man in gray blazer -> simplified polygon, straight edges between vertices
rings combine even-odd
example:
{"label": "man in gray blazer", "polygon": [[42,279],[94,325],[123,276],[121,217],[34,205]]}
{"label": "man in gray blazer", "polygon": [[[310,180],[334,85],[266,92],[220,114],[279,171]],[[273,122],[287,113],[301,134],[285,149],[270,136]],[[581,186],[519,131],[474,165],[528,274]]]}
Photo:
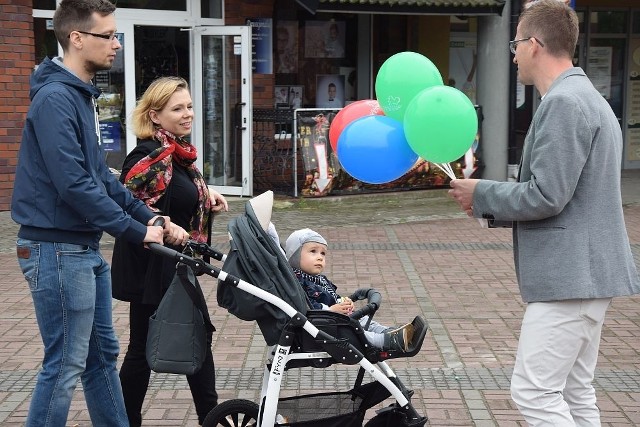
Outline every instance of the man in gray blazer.
{"label": "man in gray blazer", "polygon": [[572,60],[578,36],[578,18],[572,9],[558,0],[539,0],[523,11],[520,17],[515,39],[510,44],[520,81],[527,86],[533,84],[542,96],[525,140],[518,182],[460,179],[451,181],[450,194],[470,216],[509,223],[513,228],[514,261],[521,295],[527,305],[523,320],[511,386],[511,396],[528,423],[535,426],[600,426],[600,416],[592,383],[597,360],[601,329],[611,298],[640,293],[640,283],[630,248],[623,215],[620,186],[620,170],[622,162],[622,133],[615,114],[581,69],[573,66]]}

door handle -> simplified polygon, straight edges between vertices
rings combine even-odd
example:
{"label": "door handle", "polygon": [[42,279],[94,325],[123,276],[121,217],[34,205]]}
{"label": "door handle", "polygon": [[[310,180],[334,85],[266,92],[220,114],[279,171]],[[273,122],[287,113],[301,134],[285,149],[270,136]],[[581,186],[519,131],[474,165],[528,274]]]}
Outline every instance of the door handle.
{"label": "door handle", "polygon": [[246,102],[241,102],[236,104],[234,108],[234,115],[235,128],[239,130],[247,130],[246,126],[242,126],[244,119],[242,116],[242,107],[246,106]]}

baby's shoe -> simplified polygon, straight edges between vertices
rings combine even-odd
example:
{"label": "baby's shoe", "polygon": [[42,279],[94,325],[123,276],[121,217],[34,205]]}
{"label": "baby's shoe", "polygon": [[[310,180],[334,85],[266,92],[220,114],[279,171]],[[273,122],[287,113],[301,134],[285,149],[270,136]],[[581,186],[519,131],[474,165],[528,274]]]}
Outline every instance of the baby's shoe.
{"label": "baby's shoe", "polygon": [[408,323],[396,329],[385,332],[384,337],[384,342],[382,350],[389,351],[395,351],[406,352],[411,344],[413,339],[414,331],[414,327],[412,323]]}

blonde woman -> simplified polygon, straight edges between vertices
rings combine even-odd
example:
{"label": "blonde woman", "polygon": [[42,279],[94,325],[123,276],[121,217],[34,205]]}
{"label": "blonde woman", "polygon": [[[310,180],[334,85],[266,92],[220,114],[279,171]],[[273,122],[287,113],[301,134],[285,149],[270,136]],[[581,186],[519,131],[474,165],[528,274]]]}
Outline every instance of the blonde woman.
{"label": "blonde woman", "polygon": [[[209,189],[201,173],[196,167],[197,152],[195,147],[183,138],[191,133],[194,115],[188,84],[184,79],[176,77],[163,77],[152,82],[139,101],[132,115],[133,130],[139,140],[137,146],[125,159],[120,179],[135,196],[145,202],[151,209],[171,216],[172,221],[183,228],[181,244],[191,239],[201,242],[207,241],[210,217],[213,213],[228,209],[227,200],[217,192]],[[149,317],[154,313],[175,273],[175,262],[151,253],[141,245],[132,245],[118,238],[115,244],[112,262],[113,298],[130,302],[130,340],[120,374],[127,413],[131,427],[140,426],[142,421],[141,410],[149,383],[150,369],[146,361],[145,352]],[[213,356],[209,345],[203,367],[195,375],[187,376],[200,424],[217,402]],[[178,243],[176,250],[182,249]]]}

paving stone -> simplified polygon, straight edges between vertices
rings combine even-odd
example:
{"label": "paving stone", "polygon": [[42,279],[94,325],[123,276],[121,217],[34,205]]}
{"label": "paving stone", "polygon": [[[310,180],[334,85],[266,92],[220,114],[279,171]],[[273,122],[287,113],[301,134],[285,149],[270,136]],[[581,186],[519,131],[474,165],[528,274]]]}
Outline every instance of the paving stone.
{"label": "paving stone", "polygon": [[[384,324],[399,325],[420,314],[429,321],[431,330],[417,356],[387,361],[400,380],[414,392],[412,402],[418,412],[429,416],[431,426],[525,426],[524,421],[510,398],[509,386],[524,305],[519,296],[513,265],[510,229],[486,230],[460,212],[442,189],[300,200],[277,196],[272,217],[282,241],[296,228],[312,227],[330,241],[328,274],[344,294],[357,287],[372,286],[380,291],[384,301],[375,319]],[[0,425],[23,426],[43,353],[29,293],[14,256],[17,227],[6,212],[0,212],[0,339]],[[640,296],[614,299],[603,328],[599,362],[594,381],[604,426],[640,425],[640,343],[639,316]],[[216,305],[216,280],[204,275],[201,281],[215,326],[213,347],[220,400],[242,398],[259,402],[267,348],[256,325],[236,319]],[[185,376],[152,373],[144,411],[145,426],[197,426],[197,418]],[[282,381],[282,397],[350,389],[357,379],[357,366],[334,365],[324,369],[288,369]],[[627,171],[623,174],[625,217],[634,259],[640,265],[640,171]],[[226,222],[243,211],[247,198],[229,198],[231,209],[214,220],[213,247],[227,252]],[[91,425],[80,385],[75,393],[68,424],[79,427]],[[123,352],[128,342],[128,304],[114,302],[114,323]],[[105,234],[102,244],[105,257],[110,260],[114,238]],[[392,401],[388,399],[367,412],[366,420]]]}

